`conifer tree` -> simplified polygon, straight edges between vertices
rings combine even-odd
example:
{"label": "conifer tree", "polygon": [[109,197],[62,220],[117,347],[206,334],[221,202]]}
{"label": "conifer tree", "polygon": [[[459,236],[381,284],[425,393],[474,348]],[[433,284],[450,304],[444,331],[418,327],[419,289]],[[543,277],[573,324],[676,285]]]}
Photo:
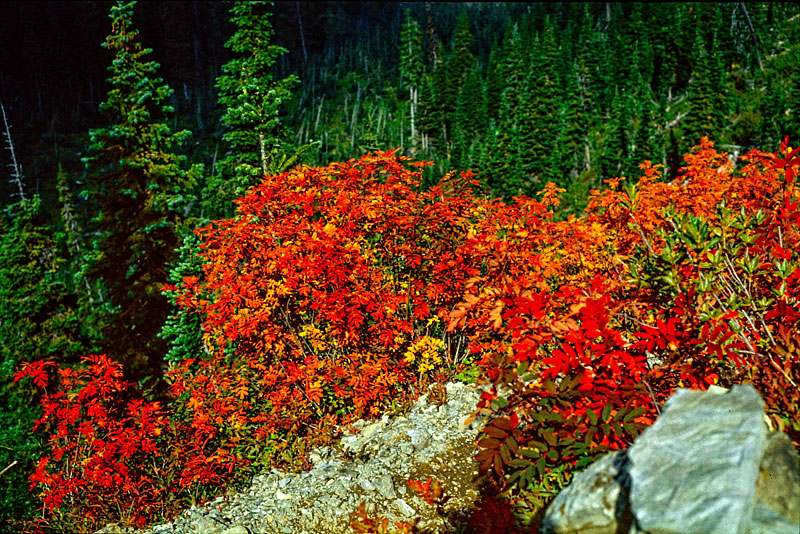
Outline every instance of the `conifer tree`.
{"label": "conifer tree", "polygon": [[653,162],[661,162],[663,158],[663,136],[656,126],[657,114],[656,104],[653,100],[649,85],[639,78],[639,88],[634,99],[638,102],[638,109],[637,118],[633,135],[633,149],[629,164],[629,172],[635,172],[636,167],[645,160],[649,160]]}
{"label": "conifer tree", "polygon": [[460,91],[456,104],[452,128],[454,141],[454,167],[468,167],[474,164],[468,156],[469,149],[475,143],[481,141],[487,127],[487,119],[485,95],[481,81],[479,69],[476,67],[468,74]]}
{"label": "conifer tree", "polygon": [[604,125],[604,138],[601,161],[603,179],[618,177],[624,175],[629,152],[629,139],[631,135],[629,132],[632,102],[628,95],[623,94],[617,89]]}
{"label": "conifer tree", "polygon": [[[795,68],[792,72],[790,79],[791,86],[790,87],[789,99],[790,105],[789,116],[787,122],[787,130],[793,132],[791,140],[792,146],[796,146],[800,140],[800,68]],[[792,60],[795,65],[800,64],[800,45],[797,45],[792,54]]]}
{"label": "conifer tree", "polygon": [[419,117],[419,127],[423,137],[423,150],[442,150],[446,152],[444,126],[444,112],[440,105],[440,99],[438,91],[446,75],[443,58],[440,53],[435,59],[432,73],[426,73],[423,77],[423,85],[420,96]]}
{"label": "conifer tree", "polygon": [[[166,361],[179,361],[190,358],[198,358],[204,355],[202,336],[202,317],[197,312],[181,309],[177,304],[175,292],[168,291],[164,292],[172,304],[172,308],[166,319],[163,327],[158,336],[168,343],[169,348],[165,356]],[[168,283],[178,285],[186,277],[202,275],[202,260],[198,253],[200,249],[200,238],[194,232],[185,232],[169,270]]]}
{"label": "conifer tree", "polygon": [[111,8],[112,30],[104,45],[115,57],[108,69],[110,90],[101,107],[109,122],[108,127],[91,130],[89,154],[85,159],[91,186],[90,194],[101,209],[96,221],[99,237],[90,252],[89,277],[105,284],[110,302],[116,309],[114,320],[105,333],[105,350],[121,362],[134,378],[159,377],[165,347],[156,337],[167,311],[167,302],[159,288],[166,280],[166,267],[176,245],[176,226],[180,225],[190,200],[189,196],[202,169],[196,165],[186,171],[186,157],[175,152],[190,135],[188,131],[173,132],[165,120],[174,111],[168,102],[173,91],[156,74],[159,64],[145,60],[152,50],[141,47],[132,19],[135,2],[119,2]]}
{"label": "conifer tree", "polygon": [[528,192],[528,178],[524,173],[521,157],[524,147],[519,130],[519,122],[522,118],[519,110],[525,77],[521,38],[518,25],[508,24],[503,38],[502,57],[497,68],[498,78],[504,81],[502,93],[498,95],[491,95],[488,100],[495,98],[500,100],[497,120],[491,133],[486,162],[483,166],[486,173],[486,182],[494,194],[510,197]]}
{"label": "conifer tree", "polygon": [[515,94],[507,89],[501,96],[500,119],[500,125],[492,131],[489,138],[490,146],[484,167],[486,174],[486,182],[493,194],[507,198],[529,192],[530,186],[528,177],[524,173],[521,158],[522,145],[520,144],[518,118],[516,111],[516,101],[512,99]]}
{"label": "conifer tree", "polygon": [[437,105],[441,112],[442,116],[445,139],[450,139],[451,129],[456,109],[458,94],[468,74],[473,69],[474,57],[470,49],[472,42],[472,36],[469,26],[469,19],[466,12],[462,12],[458,20],[453,40],[453,47],[444,69],[437,69],[434,79]]}
{"label": "conifer tree", "polygon": [[224,74],[218,77],[216,85],[219,91],[218,102],[226,109],[221,121],[227,129],[222,138],[228,145],[226,156],[217,166],[218,173],[210,178],[204,195],[211,208],[211,216],[230,215],[233,209],[231,201],[242,194],[265,174],[280,172],[297,162],[299,154],[288,146],[288,137],[280,122],[281,106],[292,96],[292,90],[299,80],[294,74],[279,80],[274,79],[272,68],[279,57],[288,51],[284,48],[270,43],[273,31],[269,18],[269,1],[241,1],[233,3],[230,20],[237,29],[225,45],[235,56],[223,66]]}
{"label": "conifer tree", "polygon": [[400,64],[401,86],[409,89],[409,103],[412,152],[416,152],[418,141],[417,121],[420,92],[424,71],[422,42],[423,44],[423,37],[420,25],[411,15],[410,10],[406,8],[404,21],[400,37]]}
{"label": "conifer tree", "polygon": [[695,50],[696,56],[690,84],[689,111],[683,123],[683,144],[681,151],[685,153],[698,143],[703,136],[715,137],[721,130],[724,104],[722,98],[721,75],[715,71],[715,64],[699,28],[695,37]]}
{"label": "conifer tree", "polygon": [[538,176],[541,186],[550,181],[563,184],[563,178],[559,175],[560,159],[556,145],[556,138],[559,120],[559,111],[561,100],[561,83],[556,68],[559,61],[554,28],[546,16],[540,38],[531,56],[530,69],[526,79],[520,104],[520,110],[523,115],[520,125],[520,141],[523,145],[521,157],[524,173]]}
{"label": "conifer tree", "polygon": [[578,66],[573,63],[570,75],[566,77],[561,106],[558,116],[558,120],[551,164],[556,172],[555,177],[559,185],[566,186],[584,170],[587,164],[584,146],[586,142],[585,136],[588,129],[584,112],[581,102],[581,94],[579,70]]}
{"label": "conifer tree", "polygon": [[8,208],[0,217],[0,404],[3,408],[0,412],[0,469],[8,467],[0,487],[0,530],[7,528],[15,520],[28,518],[36,508],[36,498],[29,490],[27,476],[34,469],[36,460],[43,450],[41,440],[30,432],[34,422],[41,414],[33,399],[33,392],[11,380],[20,363],[43,359],[63,361],[80,349],[80,321],[75,311],[74,298],[59,279],[59,267],[63,266],[50,232],[41,219],[39,196],[20,200]]}
{"label": "conifer tree", "polygon": [[487,70],[486,84],[487,110],[487,116],[489,123],[497,123],[499,117],[500,101],[500,97],[504,89],[505,85],[501,70],[501,62],[502,56],[499,43],[495,42],[492,46],[489,56]]}

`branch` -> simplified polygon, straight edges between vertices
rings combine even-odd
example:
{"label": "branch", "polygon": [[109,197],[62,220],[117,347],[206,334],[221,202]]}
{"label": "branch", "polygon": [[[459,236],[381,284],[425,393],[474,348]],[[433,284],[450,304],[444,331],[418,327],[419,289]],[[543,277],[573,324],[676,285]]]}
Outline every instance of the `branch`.
{"label": "branch", "polygon": [[0,472],[0,476],[1,476],[17,464],[18,464],[18,460],[14,460],[14,461],[1,471]]}
{"label": "branch", "polygon": [[668,123],[665,127],[665,131],[671,130],[673,128],[688,115],[688,111],[678,115],[675,119]]}

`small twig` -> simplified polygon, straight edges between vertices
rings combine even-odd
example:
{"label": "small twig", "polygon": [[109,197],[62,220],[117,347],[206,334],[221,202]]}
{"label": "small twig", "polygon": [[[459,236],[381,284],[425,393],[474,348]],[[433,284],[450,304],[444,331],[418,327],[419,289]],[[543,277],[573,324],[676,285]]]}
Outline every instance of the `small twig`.
{"label": "small twig", "polygon": [[639,233],[648,250],[653,257],[657,257],[654,251],[651,247],[649,242],[645,236],[641,227],[632,211],[630,211],[631,218],[634,222]]}
{"label": "small twig", "polygon": [[659,417],[661,414],[661,409],[647,381],[648,380],[643,380],[643,383],[647,389],[655,408],[658,415]]}
{"label": "small twig", "polygon": [[0,476],[2,476],[7,471],[13,467],[17,464],[18,464],[18,460],[14,460],[14,461],[1,471],[0,472]]}

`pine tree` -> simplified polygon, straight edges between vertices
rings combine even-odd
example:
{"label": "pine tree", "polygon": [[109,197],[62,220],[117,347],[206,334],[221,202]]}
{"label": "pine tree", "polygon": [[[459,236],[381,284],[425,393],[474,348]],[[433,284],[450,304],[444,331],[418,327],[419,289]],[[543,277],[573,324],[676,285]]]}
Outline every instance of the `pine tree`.
{"label": "pine tree", "polygon": [[502,57],[497,68],[498,78],[504,81],[502,93],[498,95],[489,95],[488,99],[497,98],[500,102],[497,119],[494,129],[490,132],[487,159],[483,166],[486,174],[486,183],[495,195],[510,197],[528,192],[529,187],[528,178],[525,174],[521,154],[524,149],[523,141],[520,136],[520,121],[523,120],[519,109],[523,96],[523,84],[525,80],[524,64],[521,47],[521,38],[518,25],[508,24],[506,29],[503,41]]}
{"label": "pine tree", "polygon": [[422,150],[427,153],[435,148],[433,140],[437,138],[437,132],[441,132],[441,111],[436,104],[436,98],[433,78],[430,73],[425,73],[422,78],[419,102],[419,111],[417,125],[421,136]]}
{"label": "pine tree", "polygon": [[[176,296],[173,292],[167,290],[166,294],[172,304],[172,308],[158,337],[168,342],[169,348],[165,356],[165,361],[179,361],[190,358],[198,358],[203,357],[205,353],[202,338],[202,318],[198,313],[182,309],[177,305]],[[200,237],[193,232],[186,231],[181,239],[181,243],[176,252],[176,257],[170,266],[168,278],[168,283],[176,285],[180,284],[185,277],[195,276],[199,278],[202,276],[202,260],[198,253],[200,249]],[[207,223],[210,221],[201,221]]]}
{"label": "pine tree", "polygon": [[633,149],[631,157],[627,164],[629,173],[635,173],[638,165],[645,160],[649,160],[653,162],[662,162],[664,149],[662,136],[656,127],[657,113],[656,104],[653,100],[649,85],[639,78],[640,85],[635,95],[635,99],[638,104],[638,110],[633,139]]}
{"label": "pine tree", "polygon": [[568,186],[586,167],[585,143],[585,137],[587,130],[585,114],[581,102],[580,72],[578,66],[574,64],[571,74],[566,77],[562,103],[560,108],[551,164],[556,172],[557,183],[562,186]]}
{"label": "pine tree", "polygon": [[530,70],[527,76],[520,104],[521,117],[520,124],[521,159],[524,173],[537,176],[541,186],[548,182],[564,183],[559,173],[560,162],[556,147],[556,138],[558,127],[562,84],[555,66],[560,62],[554,28],[546,16],[540,39],[531,56]]}
{"label": "pine tree", "polygon": [[693,146],[699,143],[701,137],[706,136],[713,137],[719,133],[721,129],[724,103],[722,99],[721,76],[714,68],[716,66],[699,27],[695,37],[695,60],[690,84],[689,109],[688,114],[683,122],[683,143],[681,150],[685,153]]}
{"label": "pine tree", "polygon": [[604,126],[604,138],[601,161],[602,175],[604,179],[612,178],[624,175],[627,161],[629,154],[630,125],[632,98],[627,95],[620,93],[618,89],[612,102],[609,114],[606,118]]}
{"label": "pine tree", "polygon": [[405,20],[402,27],[400,38],[400,63],[399,67],[401,79],[401,87],[409,89],[409,95],[411,153],[416,153],[419,137],[416,125],[417,120],[420,92],[424,72],[423,55],[423,36],[420,24],[411,16],[410,9],[405,10]]}
{"label": "pine tree", "polygon": [[281,105],[292,96],[292,90],[299,80],[294,74],[276,81],[273,76],[273,65],[287,49],[269,43],[273,33],[268,10],[270,3],[261,1],[247,2],[235,2],[231,10],[231,21],[237,29],[225,46],[233,52],[234,58],[223,66],[224,74],[218,77],[216,85],[219,91],[218,101],[226,109],[221,121],[227,129],[222,138],[228,144],[228,151],[225,158],[217,165],[218,175],[210,177],[204,196],[211,209],[211,216],[230,215],[233,209],[231,201],[242,194],[265,174],[281,172],[295,163],[301,151],[289,147],[287,134],[280,124]]}
{"label": "pine tree", "polygon": [[486,183],[494,195],[506,198],[528,193],[530,188],[529,178],[525,175],[520,157],[521,147],[519,140],[517,109],[516,102],[513,98],[513,92],[507,90],[501,95],[500,120],[499,127],[494,129],[491,133],[488,140],[489,146],[486,162],[483,166],[486,178]]}
{"label": "pine tree", "polygon": [[505,81],[502,77],[501,61],[502,57],[499,44],[495,42],[492,46],[489,56],[488,62],[486,82],[486,92],[487,118],[490,124],[493,122],[497,124],[499,117],[500,101],[500,97],[505,87]]}
{"label": "pine tree", "polygon": [[438,68],[434,78],[437,106],[441,109],[445,139],[449,140],[451,136],[451,129],[456,109],[458,94],[468,74],[473,69],[474,57],[470,49],[472,42],[472,37],[469,27],[469,19],[466,12],[462,12],[458,20],[454,36],[452,49],[444,70]]}
{"label": "pine tree", "polygon": [[478,68],[474,68],[467,76],[461,89],[457,100],[452,129],[454,141],[453,160],[453,167],[467,167],[474,164],[467,155],[472,144],[481,140],[487,129],[487,119],[485,95],[481,81],[480,73]]}
{"label": "pine tree", "polygon": [[[797,146],[800,141],[800,68],[794,68],[790,78],[790,108],[789,117],[787,121],[787,131],[792,132],[790,140],[793,146]],[[800,64],[800,45],[797,45],[792,54],[795,65]],[[800,26],[797,22],[796,25]]]}
{"label": "pine tree", "polygon": [[159,64],[145,60],[152,50],[142,48],[138,41],[138,33],[132,26],[134,2],[119,2],[111,8],[112,30],[104,45],[115,56],[109,68],[111,89],[101,107],[110,123],[108,127],[90,130],[89,156],[84,159],[91,184],[89,192],[101,210],[96,220],[99,237],[90,252],[89,277],[105,284],[110,302],[117,310],[113,321],[105,333],[105,350],[116,357],[135,378],[160,376],[161,362],[165,346],[155,338],[167,312],[167,302],[159,288],[166,280],[165,269],[176,245],[175,227],[181,223],[189,202],[189,195],[202,169],[197,165],[185,170],[186,157],[177,155],[175,151],[191,134],[187,131],[173,133],[164,120],[173,110],[168,102],[173,91],[156,74]]}

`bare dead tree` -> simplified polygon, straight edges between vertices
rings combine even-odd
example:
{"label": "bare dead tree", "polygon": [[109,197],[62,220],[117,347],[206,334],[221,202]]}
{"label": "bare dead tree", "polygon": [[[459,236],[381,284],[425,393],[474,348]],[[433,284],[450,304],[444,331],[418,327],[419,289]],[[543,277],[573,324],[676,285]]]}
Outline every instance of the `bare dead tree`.
{"label": "bare dead tree", "polygon": [[303,56],[304,63],[307,63],[308,57],[307,49],[304,35],[302,19],[300,5],[300,1],[295,2],[297,13],[297,19],[299,28],[299,32],[301,41],[301,45]]}
{"label": "bare dead tree", "polygon": [[760,55],[759,49],[758,38],[744,2],[738,3],[738,7],[741,12],[743,16],[750,34],[754,47],[759,70],[763,71],[763,64]]}
{"label": "bare dead tree", "polygon": [[10,132],[10,126],[8,122],[7,117],[3,103],[0,100],[0,109],[2,112],[4,127],[4,132],[6,137],[7,147],[10,153],[12,162],[11,162],[10,167],[12,168],[11,181],[18,187],[20,200],[24,200],[26,198],[24,192],[21,168],[16,158],[15,152]]}

